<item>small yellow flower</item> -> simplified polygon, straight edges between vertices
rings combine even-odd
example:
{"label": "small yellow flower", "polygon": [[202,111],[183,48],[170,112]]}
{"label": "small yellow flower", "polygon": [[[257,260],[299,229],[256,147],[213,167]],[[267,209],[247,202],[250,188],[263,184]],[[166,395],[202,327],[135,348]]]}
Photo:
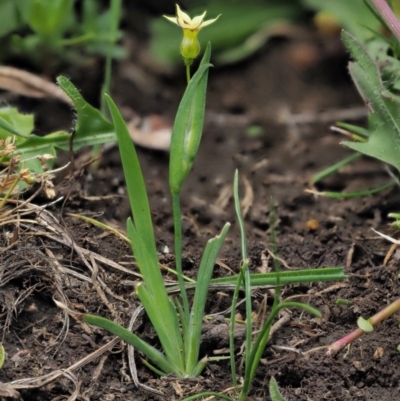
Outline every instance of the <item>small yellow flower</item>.
{"label": "small yellow flower", "polygon": [[198,32],[203,28],[211,24],[217,20],[219,16],[213,19],[207,21],[203,21],[206,14],[206,10],[202,15],[197,16],[192,19],[184,12],[180,8],[178,4],[176,6],[176,17],[172,17],[164,16],[165,18],[174,23],[183,29],[183,38],[180,51],[185,60],[190,61],[197,57],[200,51],[200,45],[197,38]]}

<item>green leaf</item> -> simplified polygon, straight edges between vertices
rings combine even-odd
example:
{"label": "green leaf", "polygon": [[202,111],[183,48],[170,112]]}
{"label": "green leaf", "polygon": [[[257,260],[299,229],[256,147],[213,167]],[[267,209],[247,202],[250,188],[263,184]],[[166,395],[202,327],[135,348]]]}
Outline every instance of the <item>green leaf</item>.
{"label": "green leaf", "polygon": [[341,122],[338,122],[336,125],[339,127],[344,129],[360,137],[367,138],[368,138],[370,133],[368,129],[350,124],[345,123]]}
{"label": "green leaf", "polygon": [[[235,210],[240,231],[241,243],[241,250],[242,258],[239,277],[243,275],[243,282],[245,298],[246,324],[245,349],[245,374],[241,394],[248,396],[247,395],[251,385],[252,385],[251,380],[248,380],[248,374],[252,364],[251,355],[251,349],[253,337],[252,304],[252,300],[250,280],[249,261],[247,251],[247,238],[241,209],[239,193],[239,174],[237,168],[234,173],[233,192]],[[231,321],[230,325],[231,357],[231,361],[233,361],[232,350],[234,347],[234,329],[235,319],[234,314],[236,310],[237,298],[232,301]],[[235,296],[237,297],[237,292],[240,282],[238,281],[235,287]],[[235,372],[231,367],[231,375],[235,374]],[[235,310],[233,309],[233,305],[235,305]]]}
{"label": "green leaf", "polygon": [[[347,277],[344,273],[343,268],[338,267],[328,268],[306,269],[299,270],[281,271],[278,273],[270,273],[250,274],[250,283],[252,287],[257,286],[276,286],[278,283],[282,285],[308,282],[329,281],[333,281],[345,279]],[[212,279],[210,284],[235,286],[237,279],[236,274],[235,276]]]}
{"label": "green leaf", "polygon": [[271,377],[269,384],[269,394],[271,398],[272,401],[286,401],[280,393],[279,390],[277,383],[274,377]]}
{"label": "green leaf", "polygon": [[5,350],[3,345],[0,345],[0,369],[4,366],[6,359],[6,355]]}
{"label": "green leaf", "polygon": [[343,142],[347,147],[364,154],[378,159],[393,166],[400,172],[400,125],[399,112],[400,102],[397,96],[391,93],[385,88],[380,76],[379,69],[362,45],[352,36],[348,32],[343,32],[342,36],[342,40],[356,62],[349,65],[350,73],[355,84],[362,97],[368,106],[370,111],[369,120],[369,137],[367,142],[360,143],[347,141]]}
{"label": "green leaf", "polygon": [[[126,56],[126,50],[115,43],[123,37],[123,32],[117,29],[120,17],[119,15],[120,9],[120,5],[113,1],[110,2],[110,8],[101,14],[100,9],[100,3],[95,0],[87,0],[83,2],[82,11],[82,20],[80,26],[82,35],[89,36],[89,34],[92,38],[85,46],[85,50],[89,53],[94,53],[120,59]],[[111,29],[109,28],[116,23],[115,29]]]}
{"label": "green leaf", "polygon": [[31,114],[23,114],[19,112],[17,108],[11,107],[2,107],[0,110],[0,139],[4,139],[12,134],[17,136],[16,140],[17,144],[25,141],[34,129],[34,116]]}
{"label": "green leaf", "polygon": [[57,39],[62,36],[62,33],[71,14],[74,0],[29,0],[28,2],[23,0],[18,0],[19,8],[24,11],[25,18],[31,29],[48,40],[52,40]]}
{"label": "green leaf", "polygon": [[63,91],[69,96],[73,103],[75,108],[76,108],[77,118],[75,129],[76,133],[75,134],[74,141],[79,143],[79,139],[86,138],[89,136],[96,135],[100,136],[109,135],[112,133],[113,140],[115,140],[114,130],[113,126],[102,114],[99,110],[88,104],[82,96],[79,90],[65,77],[61,76],[57,78],[57,82]]}
{"label": "green leaf", "polygon": [[374,327],[373,326],[369,321],[364,319],[363,317],[359,317],[357,321],[357,324],[360,329],[367,333],[370,333],[374,331]]}
{"label": "green leaf", "polygon": [[[40,137],[31,133],[34,127],[34,122],[33,115],[24,115],[19,113],[17,109],[8,107],[0,108],[0,139],[4,139],[12,134],[16,136],[16,146],[15,155],[21,155],[23,160],[34,158],[40,155],[47,154],[56,155],[56,149],[69,150],[71,143],[71,134],[63,131],[56,132]],[[58,82],[60,86],[72,100],[76,108],[76,126],[72,144],[73,150],[77,150],[84,146],[90,146],[115,141],[116,137],[113,125],[96,109],[86,102],[75,86],[66,77],[59,77]],[[32,159],[24,164],[34,172],[40,173],[44,171],[38,160]]]}
{"label": "green leaf", "polygon": [[251,364],[251,368],[249,369],[246,368],[246,376],[244,381],[248,383],[253,381],[254,377],[260,361],[266,344],[269,339],[269,335],[272,324],[275,319],[278,315],[279,311],[285,308],[293,309],[294,308],[303,310],[317,317],[321,317],[322,315],[320,311],[306,304],[295,302],[282,302],[277,305],[273,305],[272,309],[263,325],[261,329],[258,333],[254,342],[251,350],[251,354],[249,359]]}
{"label": "green leaf", "polygon": [[360,158],[361,154],[357,152],[358,153],[352,153],[352,154],[333,164],[323,170],[312,176],[312,183],[315,184],[327,177],[336,172],[345,166]]}
{"label": "green leaf", "polygon": [[87,323],[104,329],[113,334],[117,335],[118,337],[132,345],[143,353],[166,374],[169,374],[173,372],[173,368],[164,355],[159,351],[122,326],[108,319],[93,315],[87,314],[82,317],[82,320]]}
{"label": "green leaf", "polygon": [[397,182],[393,180],[392,180],[391,181],[373,188],[371,189],[363,190],[355,192],[334,192],[326,191],[318,193],[318,195],[330,198],[343,199],[357,198],[366,196],[378,193],[391,187],[397,186]]}
{"label": "green leaf", "polygon": [[180,193],[182,185],[185,179],[190,171],[198,150],[199,145],[201,140],[204,120],[206,95],[208,75],[208,70],[211,65],[209,61],[211,53],[211,46],[209,43],[199,68],[191,79],[186,89],[179,106],[172,131],[170,153],[169,176],[170,189],[173,194]]}
{"label": "green leaf", "polygon": [[179,330],[179,326],[177,318],[177,314],[170,300],[163,300],[163,295],[159,294],[150,293],[144,284],[140,283],[135,288],[136,293],[141,301],[146,312],[152,323],[160,341],[163,350],[176,376],[181,378],[186,375],[186,371],[184,361],[184,352],[182,336]]}
{"label": "green leaf", "polygon": [[1,38],[12,32],[16,30],[20,27],[22,22],[18,16],[17,10],[15,4],[15,0],[2,0],[0,3],[0,38]]}
{"label": "green leaf", "polygon": [[[29,136],[27,139],[17,136],[17,148],[15,152],[25,158],[46,153],[55,155],[56,149],[69,150],[70,148],[71,134],[63,131],[55,132],[41,137],[31,134],[33,127],[33,116],[20,114],[16,110],[12,108],[8,110],[3,108],[5,115],[0,112],[0,116],[7,122],[0,121],[0,138],[8,136],[11,133]],[[60,86],[72,100],[76,109],[76,126],[72,144],[73,150],[77,150],[84,146],[90,146],[115,141],[116,137],[113,126],[98,110],[87,103],[78,90],[67,78],[61,76],[57,80]]]}
{"label": "green leaf", "polygon": [[[21,148],[34,137],[31,133],[34,127],[34,119],[33,115],[27,114],[21,114],[16,108],[10,107],[4,107],[0,109],[0,139],[5,139],[11,135],[15,135],[15,139],[16,150],[12,153],[15,155],[22,155]],[[55,149],[52,145],[46,147],[43,151],[39,151],[36,149],[30,149],[30,151],[24,152],[21,160],[20,167],[28,168],[32,172],[41,174],[43,171],[43,166],[36,157],[40,155],[47,154],[55,155]],[[26,187],[26,183],[20,182],[21,189]],[[48,163],[49,166],[53,165],[51,160]]]}
{"label": "green leaf", "polygon": [[[227,222],[219,235],[208,241],[205,249],[202,258],[198,272],[196,284],[196,288],[192,308],[189,319],[189,326],[188,341],[185,345],[187,349],[186,356],[187,363],[186,368],[187,372],[192,372],[196,370],[196,366],[198,363],[199,352],[201,339],[201,332],[205,306],[208,294],[210,281],[217,256],[224,241],[230,226]],[[199,374],[201,372],[195,372]]]}
{"label": "green leaf", "polygon": [[338,298],[335,302],[336,305],[343,305],[347,306],[352,304],[352,302],[351,301],[346,299]]}
{"label": "green leaf", "polygon": [[105,95],[112,117],[116,133],[127,187],[133,219],[133,224],[147,250],[157,261],[157,255],[153,227],[147,193],[142,172],[135,148],[125,123],[117,107],[111,98],[107,94]]}
{"label": "green leaf", "polygon": [[138,287],[138,296],[145,304],[145,308],[162,344],[167,357],[172,365],[177,366],[176,370],[184,371],[183,343],[179,328],[177,315],[169,299],[158,263],[153,227],[146,189],[143,176],[135,148],[124,121],[118,109],[113,101],[109,96],[105,95],[114,124],[124,172],[133,219],[128,219],[127,228],[133,252],[144,281],[145,287]]}
{"label": "green leaf", "polygon": [[203,392],[196,394],[183,399],[182,401],[195,401],[193,400],[212,398],[210,397],[217,399],[221,399],[229,401],[234,401],[237,399],[234,399],[224,394],[216,392]]}

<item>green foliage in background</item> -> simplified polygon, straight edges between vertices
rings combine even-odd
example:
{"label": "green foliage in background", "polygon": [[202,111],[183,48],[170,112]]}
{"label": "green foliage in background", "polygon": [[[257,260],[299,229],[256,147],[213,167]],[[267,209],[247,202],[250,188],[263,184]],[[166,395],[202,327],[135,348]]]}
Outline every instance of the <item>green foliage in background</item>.
{"label": "green foliage in background", "polygon": [[[0,109],[0,139],[5,139],[11,135],[15,136],[15,144],[16,148],[12,155],[21,157],[21,161],[24,162],[24,167],[29,168],[32,173],[43,173],[43,168],[40,162],[35,158],[44,154],[49,154],[55,157],[57,149],[66,151],[73,150],[77,150],[85,146],[92,146],[115,141],[116,137],[113,125],[103,116],[99,110],[88,104],[82,96],[79,90],[65,77],[60,77],[56,80],[60,86],[72,100],[76,111],[76,119],[73,133],[62,131],[55,132],[42,136],[38,136],[33,133],[34,129],[34,119],[33,115],[27,114],[22,114],[15,108],[6,106]],[[8,158],[4,158],[0,163],[7,163]]]}
{"label": "green foliage in background", "polygon": [[329,16],[335,19],[338,25],[356,37],[364,43],[375,38],[374,31],[378,31],[381,25],[379,20],[377,19],[364,0],[301,0],[301,3],[305,8],[313,11],[320,15]]}
{"label": "green foliage in background", "polygon": [[0,60],[4,60],[13,55],[21,55],[29,57],[31,61],[49,65],[54,62],[53,56],[57,56],[58,60],[66,60],[76,62],[81,60],[81,56],[78,50],[84,49],[87,54],[94,53],[115,58],[123,57],[125,53],[121,47],[115,44],[115,40],[122,37],[122,32],[118,31],[117,38],[110,31],[111,20],[116,17],[109,10],[101,11],[99,3],[95,0],[82,0],[82,11],[78,14],[75,9],[76,0],[1,0],[0,5],[0,40],[3,45],[0,48]]}
{"label": "green foliage in background", "polygon": [[[370,0],[349,2],[338,1],[338,7],[334,7],[330,2],[325,1],[303,0],[307,4],[319,9],[327,8],[338,20],[342,21],[347,30],[342,33],[342,40],[353,59],[349,64],[349,73],[368,110],[367,128],[343,123],[337,123],[338,127],[346,132],[354,141],[346,140],[341,143],[356,152],[315,175],[312,180],[314,184],[364,155],[375,158],[394,167],[400,174],[400,98],[397,93],[400,88],[400,43],[391,32],[384,19],[379,13]],[[341,198],[350,197],[358,197],[376,193],[396,184],[392,181],[369,190],[352,193],[321,193],[326,196]]]}
{"label": "green foliage in background", "polygon": [[[223,14],[220,20],[201,34],[199,38],[202,45],[212,39],[214,52],[214,60],[216,64],[228,64],[237,62],[248,57],[261,48],[272,36],[290,32],[289,26],[294,26],[306,22],[307,14],[311,11],[315,13],[317,18],[323,16],[332,20],[340,27],[345,29],[364,43],[376,41],[377,35],[373,32],[379,32],[381,24],[364,0],[274,0],[270,1],[252,0],[225,0],[203,1],[195,0],[190,2],[189,13],[197,15],[207,9],[207,17],[212,18],[219,14]],[[179,63],[181,59],[176,49],[180,41],[180,34],[161,17],[153,20],[151,27],[151,44],[150,49],[152,57],[163,65],[171,65]],[[376,45],[376,51],[381,52],[380,41]]]}
{"label": "green foliage in background", "polygon": [[[269,38],[275,34],[275,29],[283,24],[287,24],[301,17],[303,12],[297,1],[286,1],[274,0],[266,2],[258,0],[236,1],[213,0],[206,2],[187,11],[194,15],[198,15],[207,10],[207,18],[213,18],[222,13],[217,24],[212,25],[198,35],[202,48],[212,39],[214,55],[213,60],[216,64],[228,64],[237,62],[251,55],[265,44]],[[182,33],[161,17],[154,20],[151,25],[151,45],[150,50],[153,58],[162,64],[167,65],[181,63],[181,55],[176,51],[181,41]]]}
{"label": "green foliage in background", "polygon": [[344,31],[342,38],[345,45],[354,59],[354,62],[350,63],[349,70],[352,78],[359,92],[369,109],[368,122],[367,141],[359,142],[344,141],[343,144],[352,149],[361,153],[378,159],[393,166],[400,172],[400,97],[389,90],[390,82],[383,80],[378,66],[358,40]]}

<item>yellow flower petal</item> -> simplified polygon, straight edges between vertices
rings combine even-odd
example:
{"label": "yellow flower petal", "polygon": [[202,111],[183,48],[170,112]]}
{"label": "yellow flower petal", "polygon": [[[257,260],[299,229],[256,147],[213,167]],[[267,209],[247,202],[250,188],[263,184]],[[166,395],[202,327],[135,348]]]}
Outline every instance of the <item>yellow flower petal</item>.
{"label": "yellow flower petal", "polygon": [[178,25],[179,25],[183,28],[185,28],[188,27],[186,26],[191,24],[191,19],[188,14],[187,14],[181,10],[178,4],[176,4],[177,16]]}
{"label": "yellow flower petal", "polygon": [[176,17],[169,17],[164,15],[164,19],[165,18],[174,23],[178,25],[179,27],[179,24]]}
{"label": "yellow flower petal", "polygon": [[202,22],[201,27],[202,28],[203,28],[213,23],[219,18],[221,14],[216,17],[216,18]]}
{"label": "yellow flower petal", "polygon": [[206,10],[202,15],[194,17],[191,21],[191,27],[188,29],[194,30],[198,29],[202,24],[204,18],[206,14]]}
{"label": "yellow flower petal", "polygon": [[183,29],[183,38],[181,44],[181,53],[185,60],[191,60],[195,58],[199,54],[200,50],[200,45],[197,38],[198,33],[202,28],[207,26],[211,24],[217,20],[221,16],[219,15],[213,19],[207,21],[203,21],[206,14],[206,11],[202,14],[191,19],[190,16],[181,10],[178,4],[176,4],[176,17],[169,17],[164,15],[164,17],[173,23],[179,26]]}

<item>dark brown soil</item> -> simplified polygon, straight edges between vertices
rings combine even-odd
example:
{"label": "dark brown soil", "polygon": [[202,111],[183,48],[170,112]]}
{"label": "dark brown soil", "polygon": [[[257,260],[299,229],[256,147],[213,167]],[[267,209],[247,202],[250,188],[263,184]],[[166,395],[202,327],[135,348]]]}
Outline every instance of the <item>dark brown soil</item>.
{"label": "dark brown soil", "polygon": [[[206,241],[217,233],[227,220],[233,225],[215,270],[216,275],[230,274],[228,268],[237,273],[240,260],[240,241],[231,198],[226,206],[219,198],[223,190],[232,185],[234,168],[238,168],[243,181],[242,193],[255,193],[245,219],[252,271],[261,269],[264,251],[269,248],[269,203],[272,196],[277,205],[279,256],[292,268],[344,266],[348,278],[345,282],[291,286],[283,289],[283,297],[298,295],[298,301],[308,302],[323,311],[323,318],[318,320],[293,310],[289,322],[274,334],[266,349],[250,394],[252,400],[268,400],[268,379],[274,375],[285,398],[290,401],[347,400],[400,400],[400,364],[398,315],[385,320],[376,329],[333,357],[326,356],[324,351],[301,353],[330,343],[356,328],[358,316],[369,317],[399,296],[399,268],[396,254],[383,264],[390,246],[374,234],[371,227],[393,234],[387,226],[387,213],[398,208],[399,194],[397,188],[372,197],[346,200],[327,199],[306,193],[312,175],[350,152],[338,145],[341,138],[329,132],[329,126],[336,121],[318,122],[318,113],[336,109],[349,109],[362,105],[346,73],[346,55],[337,38],[324,40],[307,31],[302,39],[276,40],[249,61],[233,67],[211,70],[209,79],[208,114],[199,155],[185,188],[183,200],[185,273],[194,277]],[[59,299],[59,284],[73,309],[111,317],[112,310],[126,326],[137,302],[133,294],[132,282],[137,276],[119,271],[105,263],[97,262],[99,275],[112,292],[104,294],[109,307],[92,284],[92,274],[78,254],[66,246],[23,226],[18,244],[6,250],[8,233],[16,230],[14,225],[0,227],[1,253],[0,273],[14,271],[15,277],[0,288],[0,319],[2,339],[8,358],[0,376],[2,383],[40,376],[71,365],[100,347],[113,337],[104,331],[69,320],[69,326],[64,332],[62,311],[54,305],[53,298]],[[124,229],[129,210],[118,152],[115,147],[104,152],[98,171],[90,170],[82,161],[87,152],[76,155],[73,177],[59,177],[58,192],[68,197],[63,207],[59,204],[49,209],[76,244],[135,271],[130,250],[123,240],[68,215],[74,213],[95,217],[109,224]],[[117,343],[115,347],[74,373],[74,377],[61,377],[45,385],[20,390],[21,399],[30,401],[65,400],[78,388],[78,400],[150,400],[162,398],[134,386],[129,374],[125,347]],[[133,111],[142,116],[154,113],[173,119],[184,85],[184,74],[165,78],[148,72],[134,51],[131,59],[115,68],[115,100],[128,114]],[[138,149],[147,183],[161,263],[174,267],[172,220],[167,182],[168,155],[162,152]],[[223,391],[232,386],[228,362],[210,363],[199,381],[178,381],[172,378],[160,378],[150,372],[136,355],[139,381],[165,393],[168,399],[178,399],[204,390]],[[389,180],[383,165],[369,159],[364,159],[324,182],[318,189],[351,191],[372,187]],[[36,109],[41,123],[51,113],[53,122],[42,124],[42,130],[61,128],[59,121],[70,121],[68,109],[41,102]],[[208,314],[228,309],[231,294],[212,290],[207,307]],[[283,122],[279,115],[285,109],[293,113],[314,113],[315,122],[296,126],[288,116]],[[135,328],[142,337],[156,344],[156,338],[143,315]],[[226,337],[209,338],[203,352],[211,353],[227,346]],[[132,67],[142,70],[149,81],[134,82],[121,72]],[[90,278],[86,282],[65,274],[54,274],[57,263]],[[256,309],[268,292],[259,288],[254,294],[253,302]],[[262,128],[260,136],[252,137],[246,132],[253,124]],[[72,78],[78,87],[88,78],[86,73]],[[335,305],[337,298],[349,299],[351,306]],[[86,92],[82,93],[93,100],[97,91]],[[275,346],[291,347],[302,352],[296,353]],[[310,227],[310,220],[316,220],[318,227]],[[131,39],[135,48],[141,47]]]}

